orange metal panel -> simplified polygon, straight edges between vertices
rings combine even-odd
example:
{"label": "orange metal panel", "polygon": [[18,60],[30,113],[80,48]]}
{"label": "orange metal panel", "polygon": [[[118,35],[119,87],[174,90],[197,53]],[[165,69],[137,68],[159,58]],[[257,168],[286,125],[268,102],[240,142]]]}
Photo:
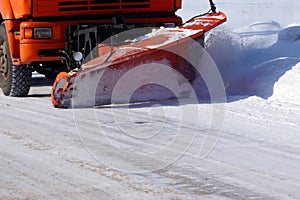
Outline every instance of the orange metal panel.
{"label": "orange metal panel", "polygon": [[176,1],[175,6],[176,4],[176,9],[181,9],[182,7],[182,0],[174,0]]}
{"label": "orange metal panel", "polygon": [[1,0],[0,3],[0,8],[1,14],[4,20],[5,19],[13,19],[14,17],[14,16],[11,5],[9,0]]}
{"label": "orange metal panel", "polygon": [[20,18],[21,18],[31,15],[31,0],[10,0],[14,14],[15,18],[19,19]]}
{"label": "orange metal panel", "polygon": [[[24,34],[24,29],[35,28],[52,28],[52,32],[53,36],[52,40],[41,40],[45,42],[45,43],[50,42],[56,42],[56,40],[59,41],[63,42],[65,39],[65,30],[68,24],[64,22],[60,23],[42,22],[23,22],[22,24],[21,22],[20,29],[21,43],[25,43],[29,42],[24,39],[25,32]],[[34,43],[37,40],[31,40],[29,41]]]}
{"label": "orange metal panel", "polygon": [[40,50],[43,49],[64,49],[65,45],[65,43],[30,43],[26,44],[20,44],[20,64],[28,64],[32,62],[33,61],[56,61],[60,60],[60,57],[58,56],[50,56],[44,57],[40,56]]}
{"label": "orange metal panel", "polygon": [[[65,22],[61,23],[38,22],[37,22],[24,22],[19,26],[21,27],[20,32],[20,63],[18,64],[28,64],[34,61],[52,61],[61,59],[57,56],[47,57],[41,57],[40,54],[40,50],[63,49],[65,48],[65,33],[64,31],[67,25]],[[25,33],[25,29],[36,28],[38,27],[50,27],[52,28],[53,38],[51,39],[25,39],[24,37]]]}
{"label": "orange metal panel", "polygon": [[181,0],[163,0],[109,0],[111,1],[105,0],[106,1],[100,0],[51,0],[53,1],[45,0],[33,0],[33,14],[35,17],[56,16],[80,15],[101,14],[113,14],[117,11],[120,11],[124,13],[150,12],[175,12],[177,7],[178,9],[181,5]]}

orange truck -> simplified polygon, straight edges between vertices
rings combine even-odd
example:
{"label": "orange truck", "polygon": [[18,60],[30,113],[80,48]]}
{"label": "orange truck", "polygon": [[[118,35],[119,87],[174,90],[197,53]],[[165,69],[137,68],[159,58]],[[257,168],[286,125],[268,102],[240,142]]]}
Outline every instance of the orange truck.
{"label": "orange truck", "polygon": [[54,78],[60,71],[69,71],[80,66],[82,59],[99,43],[114,34],[129,29],[143,27],[157,27],[165,25],[181,25],[182,21],[180,17],[176,16],[175,12],[181,8],[182,0],[0,0],[1,21],[0,32],[0,82],[3,93],[8,96],[25,96],[29,93],[32,71],[36,71],[48,77]]}

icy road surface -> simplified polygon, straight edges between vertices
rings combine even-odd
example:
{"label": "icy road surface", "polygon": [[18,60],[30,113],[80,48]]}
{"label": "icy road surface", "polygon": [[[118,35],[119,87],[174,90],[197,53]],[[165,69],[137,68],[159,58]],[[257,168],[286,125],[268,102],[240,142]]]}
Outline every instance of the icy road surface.
{"label": "icy road surface", "polygon": [[[198,199],[253,199],[300,199],[300,181],[300,139],[299,135],[300,125],[300,105],[277,100],[265,100],[258,97],[234,97],[230,103],[223,103],[226,107],[226,116],[221,137],[212,152],[206,157],[202,159],[198,157],[201,145],[201,135],[205,135],[207,119],[205,115],[211,108],[211,104],[188,105],[188,103],[180,108],[173,106],[174,102],[167,102],[161,107],[151,107],[152,118],[150,123],[160,123],[159,119],[154,117],[162,108],[170,112],[179,109],[192,111],[199,109],[203,112],[199,114],[203,121],[198,129],[199,138],[195,140],[192,146],[179,160],[160,170],[141,174],[132,174],[112,169],[97,161],[88,153],[78,135],[76,128],[72,110],[53,109],[49,100],[49,86],[34,86],[31,92],[31,96],[27,98],[9,98],[1,95],[0,100],[1,113],[0,144],[1,148],[0,195],[1,199],[66,199]],[[108,115],[113,108],[98,108],[97,115],[103,119],[98,120],[106,124],[108,132],[110,128],[115,130],[110,139],[124,145],[130,145],[131,140],[121,140],[117,133],[122,133],[108,124],[115,124],[107,121]],[[149,107],[140,105],[131,112],[132,117],[149,114]],[[98,127],[88,122],[89,114],[86,120],[79,123],[84,123],[87,131],[92,127]],[[187,135],[193,131],[186,122],[183,130]],[[181,119],[172,118],[171,125],[181,123]],[[97,135],[91,134],[89,140],[98,140]],[[157,157],[157,162],[164,162],[165,156]],[[118,161],[118,155],[106,155]],[[147,118],[139,117],[140,121],[147,122]],[[295,70],[300,71],[300,65]],[[94,112],[85,112],[90,114]]]}

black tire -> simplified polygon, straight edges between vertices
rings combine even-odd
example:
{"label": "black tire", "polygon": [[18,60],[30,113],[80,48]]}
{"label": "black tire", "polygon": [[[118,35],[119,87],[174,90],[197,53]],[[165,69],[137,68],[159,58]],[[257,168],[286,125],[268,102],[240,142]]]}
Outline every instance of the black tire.
{"label": "black tire", "polygon": [[16,66],[12,64],[12,61],[10,55],[9,46],[6,33],[5,26],[1,24],[0,29],[0,84],[4,95],[9,96],[17,96],[15,97],[27,96],[29,92],[31,79],[32,75],[32,70],[26,65],[20,65]]}

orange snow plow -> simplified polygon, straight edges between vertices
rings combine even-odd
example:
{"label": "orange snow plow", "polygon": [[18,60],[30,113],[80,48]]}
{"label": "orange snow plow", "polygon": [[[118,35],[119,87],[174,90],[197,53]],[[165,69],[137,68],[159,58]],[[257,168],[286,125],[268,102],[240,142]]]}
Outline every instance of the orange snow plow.
{"label": "orange snow plow", "polygon": [[[193,47],[196,41],[197,45],[204,46],[204,34],[208,31],[225,22],[227,16],[222,12],[217,12],[213,2],[210,0],[211,10],[207,13],[200,15],[194,17],[183,24],[169,23],[164,23],[163,26],[130,28],[111,35],[108,39],[97,44],[95,48],[83,60],[83,56],[81,52],[73,52],[73,57],[78,66],[77,68],[71,67],[69,72],[60,72],[54,82],[51,94],[52,103],[56,107],[62,107],[66,108],[70,107],[103,105],[106,104],[135,102],[167,99],[175,97],[181,97],[190,92],[186,87],[186,83],[192,85],[200,75],[188,60],[193,56]],[[175,78],[168,78],[175,73]]]}
{"label": "orange snow plow", "polygon": [[[153,28],[134,29],[118,34],[99,44],[87,57],[86,62],[77,69],[72,70],[68,73],[62,72],[58,75],[54,83],[51,94],[52,103],[56,107],[66,107],[89,106],[117,103],[124,103],[144,101],[166,99],[179,96],[185,93],[182,89],[182,83],[181,79],[192,84],[199,75],[187,58],[191,57],[191,49],[194,44],[190,41],[197,41],[199,45],[203,46],[204,38],[205,33],[226,21],[226,15],[221,12],[216,12],[214,5],[211,0],[212,11],[203,15],[196,16],[182,25],[171,27],[166,26]],[[166,81],[171,73],[177,73],[176,78],[172,81]],[[164,88],[163,91],[160,85],[167,87],[169,92]],[[82,55],[78,53],[78,60],[80,60]],[[139,88],[141,92],[136,92]],[[164,66],[168,66],[167,70]]]}

